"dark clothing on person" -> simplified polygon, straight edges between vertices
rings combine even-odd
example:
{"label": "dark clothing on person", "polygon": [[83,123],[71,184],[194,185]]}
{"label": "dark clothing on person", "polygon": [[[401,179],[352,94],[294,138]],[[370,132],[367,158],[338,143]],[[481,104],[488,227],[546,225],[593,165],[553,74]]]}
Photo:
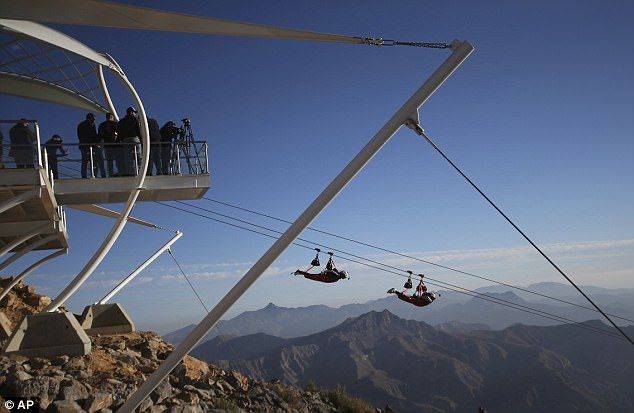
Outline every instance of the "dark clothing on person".
{"label": "dark clothing on person", "polygon": [[120,147],[115,144],[118,142],[117,127],[117,122],[114,120],[106,120],[98,125],[98,134],[99,138],[104,144],[106,163],[106,167],[108,176],[115,176],[114,166],[116,163],[117,171],[120,171],[122,162],[120,151],[121,153]]}
{"label": "dark clothing on person", "polygon": [[63,149],[62,144],[62,138],[58,135],[53,135],[53,137],[47,141],[44,144],[47,155],[49,168],[53,175],[53,179],[58,179],[58,156],[64,156],[69,155],[67,151]]}
{"label": "dark clothing on person", "polygon": [[3,158],[4,150],[4,136],[1,130],[0,131],[0,169],[4,168],[4,164],[2,158]]}
{"label": "dark clothing on person", "polygon": [[172,165],[172,143],[178,134],[179,128],[177,128],[175,122],[169,121],[160,129],[161,141],[161,158],[162,174],[165,175],[172,173],[176,173],[172,169],[176,167],[175,165]]}
{"label": "dark clothing on person", "polygon": [[33,131],[30,129],[26,122],[19,122],[10,129],[10,137],[11,147],[8,155],[14,158],[17,168],[32,168],[34,167],[36,137]]}
{"label": "dark clothing on person", "polygon": [[119,141],[123,144],[122,153],[123,151],[123,171],[119,171],[119,175],[126,175],[131,176],[136,175],[140,160],[140,149],[141,135],[140,124],[137,118],[134,114],[136,112],[128,112],[125,117],[119,121],[117,129]]}
{"label": "dark clothing on person", "polygon": [[77,132],[78,140],[80,144],[91,144],[96,143],[99,141],[94,121],[95,120],[86,119],[79,123],[77,127]]}
{"label": "dark clothing on person", "polygon": [[134,114],[127,114],[124,118],[120,119],[118,123],[117,130],[119,140],[134,137],[141,138],[141,132],[139,120],[137,118]]}
{"label": "dark clothing on person", "polygon": [[147,170],[147,175],[152,175],[153,166],[156,172],[156,175],[162,175],[161,158],[161,134],[159,126],[157,120],[152,118],[147,118],[148,124],[150,143],[150,157]]}
{"label": "dark clothing on person", "polygon": [[87,178],[87,171],[89,163],[92,169],[91,177],[95,175],[96,169],[100,173],[101,177],[106,177],[104,163],[102,146],[98,145],[100,141],[94,122],[94,114],[92,118],[87,117],[84,121],[80,122],[77,127],[77,133],[82,160],[81,161],[81,178]]}

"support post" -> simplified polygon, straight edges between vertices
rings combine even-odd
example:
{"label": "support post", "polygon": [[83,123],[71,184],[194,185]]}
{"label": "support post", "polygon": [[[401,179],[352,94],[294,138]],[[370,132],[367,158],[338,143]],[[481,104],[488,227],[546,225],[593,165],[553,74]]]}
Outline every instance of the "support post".
{"label": "support post", "polygon": [[328,205],[337,195],[386,143],[391,137],[433,93],[469,55],[474,49],[468,42],[453,41],[452,46],[452,53],[429,78],[406,102],[386,124],[339,174],[300,216],[221,300],[194,329],[173,351],[159,367],[128,399],[118,411],[118,413],[132,413],[142,402],[208,332],[229,309],[274,261]]}
{"label": "support post", "polygon": [[17,238],[8,244],[0,250],[0,257],[4,256],[7,253],[17,246],[26,241],[34,236],[39,234],[50,227],[50,225],[47,221],[47,223],[33,229],[29,232]]}
{"label": "support post", "polygon": [[98,302],[85,308],[80,319],[80,324],[88,335],[105,334],[121,334],[135,331],[134,323],[119,303],[109,304],[106,303],[166,250],[183,235],[181,231],[177,231],[174,237],[145,261],[135,270],[124,279]]}
{"label": "support post", "polygon": [[124,287],[138,275],[142,271],[157,258],[166,250],[170,248],[172,244],[178,240],[184,233],[177,231],[174,237],[170,240],[162,247],[158,250],[135,270],[131,273],[123,280],[112,290],[96,303],[101,305],[105,304]]}
{"label": "support post", "polygon": [[135,181],[135,187],[131,189],[130,195],[118,219],[111,230],[93,256],[80,272],[53,301],[44,311],[53,312],[77,291],[77,290],[90,276],[105,257],[112,247],[123,229],[132,210],[144,183],[147,171],[147,167],[149,162],[149,149],[150,145],[149,136],[149,131],[147,123],[147,117],[141,101],[133,86],[121,72],[115,71],[130,93],[138,108],[141,118],[141,128],[143,147],[148,149],[143,151],[141,170]]}
{"label": "support post", "polygon": [[90,354],[91,348],[91,342],[88,336],[80,326],[74,315],[68,312],[63,312],[28,314],[16,328],[7,342],[3,350],[4,354],[15,354],[30,357],[52,357],[61,355],[80,356]]}
{"label": "support post", "polygon": [[39,267],[46,262],[63,254],[67,254],[67,249],[61,249],[41,259],[29,267],[13,279],[9,285],[0,293],[0,302],[10,292],[12,288],[33,271]]}
{"label": "support post", "polygon": [[57,238],[59,236],[56,234],[51,234],[37,241],[32,244],[26,246],[20,250],[16,252],[10,257],[6,260],[0,264],[0,270],[2,270],[27,253]]}
{"label": "support post", "polygon": [[0,214],[20,204],[36,197],[41,197],[41,188],[38,188],[22,193],[19,195],[0,203]]}
{"label": "support post", "polygon": [[79,321],[81,328],[90,336],[99,335],[125,334],[135,331],[135,327],[133,322],[119,303],[112,304],[96,304],[85,307]]}

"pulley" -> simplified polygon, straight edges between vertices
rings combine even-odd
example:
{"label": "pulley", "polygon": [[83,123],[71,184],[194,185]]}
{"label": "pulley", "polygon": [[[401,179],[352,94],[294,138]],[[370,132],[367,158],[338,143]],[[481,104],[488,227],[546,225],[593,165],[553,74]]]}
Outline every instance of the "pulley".
{"label": "pulley", "polygon": [[413,274],[413,272],[409,270],[407,271],[409,274],[409,275],[408,279],[404,285],[404,288],[407,289],[411,289],[413,285],[412,282],[411,278]]}
{"label": "pulley", "polygon": [[320,266],[319,256],[320,250],[319,248],[315,248],[315,249],[317,252],[315,257],[311,262],[311,266]]}

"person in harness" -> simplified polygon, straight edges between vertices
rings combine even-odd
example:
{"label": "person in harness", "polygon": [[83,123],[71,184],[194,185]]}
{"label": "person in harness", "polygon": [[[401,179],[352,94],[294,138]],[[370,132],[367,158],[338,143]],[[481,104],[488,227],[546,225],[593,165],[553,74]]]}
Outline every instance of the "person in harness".
{"label": "person in harness", "polygon": [[319,257],[320,248],[315,248],[317,254],[311,263],[311,267],[304,271],[298,269],[292,275],[303,275],[305,278],[325,283],[333,283],[343,279],[350,278],[346,270],[338,270],[333,260],[333,252],[327,252],[330,256],[324,270],[319,273],[309,273],[310,269],[317,266],[320,266]]}
{"label": "person in harness", "polygon": [[416,290],[411,296],[406,293],[408,288],[412,287],[411,277],[412,273],[411,271],[407,271],[410,275],[407,282],[405,284],[405,290],[401,292],[397,291],[393,288],[391,288],[386,292],[389,294],[396,294],[399,299],[401,300],[419,307],[423,307],[429,305],[437,298],[433,292],[428,292],[427,288],[423,282],[424,274],[418,274],[422,277],[420,281],[416,288]]}

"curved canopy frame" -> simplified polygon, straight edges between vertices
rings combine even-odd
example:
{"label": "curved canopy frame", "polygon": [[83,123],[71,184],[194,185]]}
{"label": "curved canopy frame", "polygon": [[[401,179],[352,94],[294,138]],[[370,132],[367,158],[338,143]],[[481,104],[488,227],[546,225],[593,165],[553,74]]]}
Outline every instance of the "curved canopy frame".
{"label": "curved canopy frame", "polygon": [[28,21],[0,19],[0,93],[6,94],[63,105],[94,112],[104,113],[112,110],[106,86],[100,74],[101,68],[105,67],[122,77],[122,70],[110,57],[96,52],[74,39],[47,27]]}
{"label": "curved canopy frame", "polygon": [[30,99],[68,106],[90,112],[109,112],[108,108],[81,94],[57,84],[44,80],[13,73],[0,72],[0,94],[5,94]]}
{"label": "curved canopy frame", "polygon": [[[80,42],[55,30],[30,21],[0,19],[0,78],[2,82],[0,92],[96,112],[109,112],[116,113],[108,92],[103,75],[103,68],[110,70],[126,87],[140,113],[143,145],[149,148],[149,134],[146,114],[142,103],[134,88],[116,62],[107,55],[96,52]],[[87,279],[102,261],[116,241],[126,223],[145,180],[150,151],[143,151],[140,172],[130,188],[130,194],[119,217],[99,248],[80,272],[53,301],[44,311],[54,311],[68,299]],[[7,3],[2,3],[2,10]]]}

